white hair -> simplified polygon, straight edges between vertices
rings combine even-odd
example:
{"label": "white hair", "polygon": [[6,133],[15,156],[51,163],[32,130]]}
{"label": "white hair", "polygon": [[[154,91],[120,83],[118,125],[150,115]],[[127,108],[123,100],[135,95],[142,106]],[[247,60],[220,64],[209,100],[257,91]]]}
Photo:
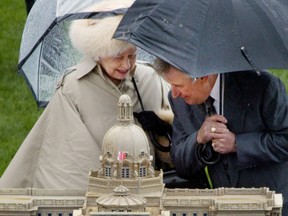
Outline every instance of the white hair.
{"label": "white hair", "polygon": [[[97,61],[101,57],[109,57],[116,56],[120,52],[124,51],[130,48],[135,46],[124,41],[117,40],[112,38],[112,37],[118,26],[123,16],[124,15],[115,15],[117,16],[112,16],[101,19],[86,19],[74,20],[71,24],[69,34],[71,41],[72,45],[84,55],[89,57]],[[130,7],[133,2],[132,0],[105,0],[85,10],[86,11],[106,11],[113,10],[119,8],[126,8]]]}

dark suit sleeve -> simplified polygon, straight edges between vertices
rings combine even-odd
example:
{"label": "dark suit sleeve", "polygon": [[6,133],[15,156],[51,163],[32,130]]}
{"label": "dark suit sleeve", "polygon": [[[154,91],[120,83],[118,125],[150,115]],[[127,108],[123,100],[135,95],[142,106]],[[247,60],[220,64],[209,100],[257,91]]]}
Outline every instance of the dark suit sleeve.
{"label": "dark suit sleeve", "polygon": [[252,110],[254,116],[249,116],[249,111],[246,117],[245,126],[251,128],[255,127],[253,131],[236,134],[237,152],[237,156],[240,167],[253,167],[267,163],[279,163],[288,161],[288,103],[287,94],[284,85],[279,78],[269,75],[263,75],[263,84],[262,89],[258,95],[254,95],[254,100],[258,100],[259,105],[258,109]]}
{"label": "dark suit sleeve", "polygon": [[[193,126],[190,121],[192,120],[188,119],[188,114],[186,109],[187,105],[183,101],[175,100],[171,98],[171,93],[169,93],[169,99],[172,109],[174,113],[173,130],[172,142],[171,153],[172,160],[175,167],[178,173],[181,177],[190,179],[196,177],[194,176],[199,176],[201,170],[202,172],[204,167],[201,162],[197,160],[196,155],[196,145],[197,147],[196,139],[197,131],[194,124]],[[185,128],[182,126],[185,125]]]}

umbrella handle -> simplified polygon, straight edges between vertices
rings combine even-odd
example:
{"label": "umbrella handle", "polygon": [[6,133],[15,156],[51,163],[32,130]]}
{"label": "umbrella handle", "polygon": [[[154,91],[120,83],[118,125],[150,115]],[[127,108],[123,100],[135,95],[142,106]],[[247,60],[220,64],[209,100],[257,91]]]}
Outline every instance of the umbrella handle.
{"label": "umbrella handle", "polygon": [[[219,153],[214,151],[212,147],[211,142],[209,142],[203,145],[198,144],[197,147],[196,151],[196,155],[200,162],[201,162],[206,165],[213,165],[219,162],[221,158],[222,155]],[[207,149],[210,148],[210,153],[212,154],[208,155],[206,154],[205,150]]]}

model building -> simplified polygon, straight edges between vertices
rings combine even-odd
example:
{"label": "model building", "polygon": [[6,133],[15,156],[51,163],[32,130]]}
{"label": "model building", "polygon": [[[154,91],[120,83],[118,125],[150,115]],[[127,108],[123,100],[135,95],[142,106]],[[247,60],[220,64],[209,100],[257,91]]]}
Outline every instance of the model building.
{"label": "model building", "polygon": [[163,181],[163,171],[154,171],[148,140],[144,131],[138,126],[133,123],[133,112],[131,98],[127,95],[122,95],[119,100],[118,105],[118,112],[117,116],[118,124],[109,129],[104,138],[102,148],[102,156],[100,157],[101,167],[98,171],[90,171],[89,176],[88,191],[74,190],[51,190],[27,188],[19,189],[8,188],[0,190],[0,215],[11,216],[100,216],[114,215],[123,216],[129,215],[146,216],[225,216],[231,215],[276,216],[281,215],[282,203],[282,195],[269,190],[269,188],[228,188],[206,189],[187,189],[179,188],[171,189],[165,188]]}

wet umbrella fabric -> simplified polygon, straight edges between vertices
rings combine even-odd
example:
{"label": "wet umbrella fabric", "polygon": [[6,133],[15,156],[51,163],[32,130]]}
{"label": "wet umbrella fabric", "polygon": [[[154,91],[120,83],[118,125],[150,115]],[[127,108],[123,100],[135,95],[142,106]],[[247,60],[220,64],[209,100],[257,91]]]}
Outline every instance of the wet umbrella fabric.
{"label": "wet umbrella fabric", "polygon": [[177,1],[173,0],[137,0],[128,10],[114,35],[115,38],[127,41],[141,48],[166,61],[194,77],[201,77],[209,74],[236,71],[268,69],[269,68],[288,68],[288,1],[280,0],[183,0]]}
{"label": "wet umbrella fabric", "polygon": [[[54,93],[57,82],[59,78],[67,68],[76,64],[82,57],[78,51],[72,47],[68,34],[68,30],[72,20],[86,18],[101,18],[125,13],[128,8],[123,8],[112,11],[100,12],[83,12],[87,8],[102,0],[68,0],[53,0],[49,1],[43,0],[36,0],[28,16],[22,36],[18,66],[19,73],[23,74],[32,92],[39,107],[45,107]],[[152,56],[143,51],[140,51],[141,60],[147,61],[151,61]]]}
{"label": "wet umbrella fabric", "polygon": [[[147,51],[171,64],[195,78],[211,74],[228,72],[253,70],[258,71],[263,69],[276,68],[288,68],[288,1],[284,0],[176,0],[137,0],[128,10],[118,27],[114,35],[115,38],[129,42]],[[224,76],[220,75],[220,114],[224,116]],[[210,157],[213,150],[210,144],[205,146],[209,156],[203,159],[205,164],[215,164],[219,159],[218,155]],[[199,152],[200,157],[203,149]]]}

